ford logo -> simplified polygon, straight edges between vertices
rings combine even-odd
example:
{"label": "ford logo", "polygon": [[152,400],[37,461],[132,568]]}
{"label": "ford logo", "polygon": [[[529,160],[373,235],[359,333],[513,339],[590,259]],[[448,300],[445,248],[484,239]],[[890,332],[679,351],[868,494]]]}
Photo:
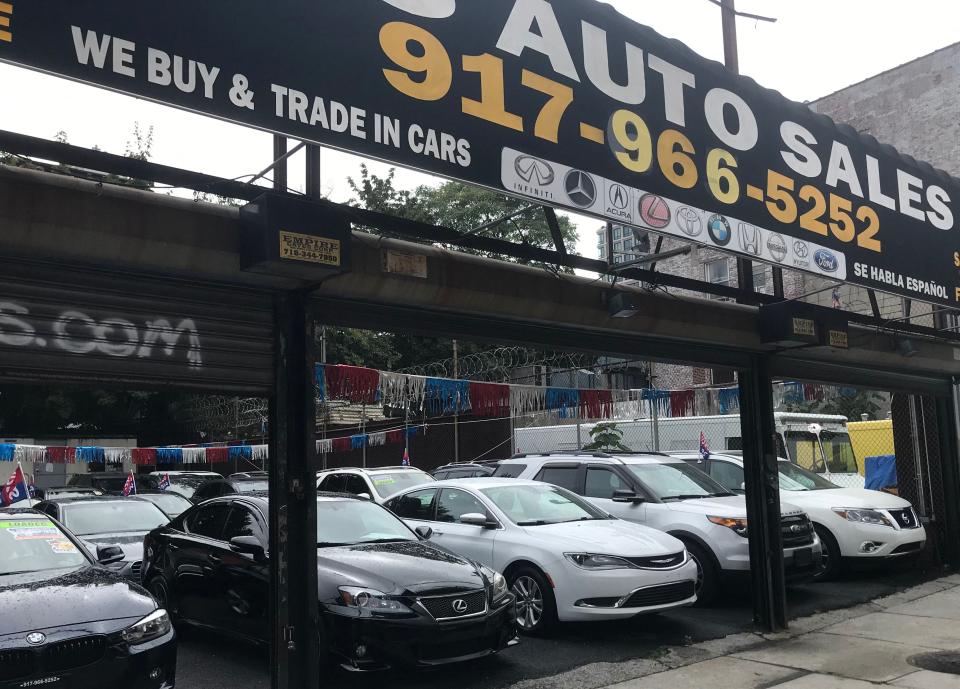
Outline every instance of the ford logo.
{"label": "ford logo", "polygon": [[839,262],[835,255],[831,252],[825,249],[820,249],[816,251],[814,258],[816,263],[821,270],[832,273],[837,271],[839,267]]}
{"label": "ford logo", "polygon": [[453,610],[458,614],[462,614],[466,612],[468,608],[468,605],[466,601],[462,599],[458,599],[452,602],[452,606]]}

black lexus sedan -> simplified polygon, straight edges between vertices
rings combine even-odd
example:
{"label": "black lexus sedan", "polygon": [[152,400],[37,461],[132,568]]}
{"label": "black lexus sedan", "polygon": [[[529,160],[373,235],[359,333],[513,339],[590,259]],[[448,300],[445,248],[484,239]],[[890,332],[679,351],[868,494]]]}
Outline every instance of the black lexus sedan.
{"label": "black lexus sedan", "polygon": [[[385,508],[354,496],[318,493],[318,569],[322,654],[353,670],[375,670],[387,667],[427,667],[491,655],[517,642],[515,601],[501,575],[424,540]],[[268,499],[266,493],[220,497],[196,506],[177,519],[146,536],[142,579],[161,605],[169,610],[176,620],[264,643],[270,634],[267,613],[269,573],[267,527]]]}
{"label": "black lexus sedan", "polygon": [[[75,537],[45,515],[32,510],[0,509],[0,689],[39,687],[126,689],[171,689],[175,686],[176,638],[168,616],[145,590],[108,570],[93,559]],[[120,555],[117,548],[105,548],[100,555],[107,561]]]}

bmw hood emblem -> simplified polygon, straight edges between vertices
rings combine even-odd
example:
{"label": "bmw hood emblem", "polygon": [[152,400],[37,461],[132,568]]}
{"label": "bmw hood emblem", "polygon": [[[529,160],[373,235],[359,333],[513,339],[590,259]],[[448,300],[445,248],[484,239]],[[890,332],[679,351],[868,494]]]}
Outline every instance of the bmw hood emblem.
{"label": "bmw hood emblem", "polygon": [[40,632],[32,632],[26,636],[27,643],[34,646],[38,646],[43,644],[46,640],[46,635]]}

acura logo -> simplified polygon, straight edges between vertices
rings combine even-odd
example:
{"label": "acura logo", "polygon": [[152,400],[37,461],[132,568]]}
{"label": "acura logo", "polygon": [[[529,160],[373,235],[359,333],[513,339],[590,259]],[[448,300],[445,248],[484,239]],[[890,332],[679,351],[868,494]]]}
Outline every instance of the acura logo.
{"label": "acura logo", "polygon": [[536,184],[539,186],[546,186],[552,183],[555,179],[555,173],[551,166],[545,162],[537,158],[529,156],[523,156],[515,160],[514,167],[516,172],[525,182]]}
{"label": "acura logo", "polygon": [[596,184],[592,177],[586,173],[578,170],[573,170],[566,175],[565,182],[565,189],[568,197],[574,204],[582,208],[587,208],[593,205],[596,200],[597,194],[597,189]]}
{"label": "acura logo", "polygon": [[34,632],[27,635],[26,638],[27,643],[31,645],[36,646],[43,644],[46,640],[45,634],[38,632]]}
{"label": "acura logo", "polygon": [[609,190],[609,200],[612,206],[618,210],[625,210],[629,203],[629,195],[626,188],[622,185],[618,184],[613,184]]}
{"label": "acura logo", "polygon": [[462,614],[466,612],[468,608],[468,604],[465,600],[461,599],[453,600],[452,606],[453,610],[458,614]]}

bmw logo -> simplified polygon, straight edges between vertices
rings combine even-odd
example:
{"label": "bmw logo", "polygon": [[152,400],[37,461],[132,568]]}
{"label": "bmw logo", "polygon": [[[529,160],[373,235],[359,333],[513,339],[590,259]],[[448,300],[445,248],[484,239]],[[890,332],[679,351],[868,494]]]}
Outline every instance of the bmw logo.
{"label": "bmw logo", "polygon": [[727,246],[730,242],[732,238],[732,233],[730,225],[727,219],[723,215],[715,214],[710,217],[707,223],[708,234],[716,245],[721,246]]}
{"label": "bmw logo", "polygon": [[822,270],[826,272],[832,273],[837,271],[839,267],[839,262],[836,256],[826,249],[820,249],[815,252],[814,259],[818,267]]}
{"label": "bmw logo", "polygon": [[565,182],[565,190],[570,200],[576,205],[582,208],[589,208],[594,204],[597,198],[597,188],[596,183],[590,175],[584,172],[577,170],[572,170],[566,175]]}
{"label": "bmw logo", "polygon": [[38,646],[44,644],[46,640],[46,635],[40,632],[34,632],[29,634],[25,637],[28,644],[34,646]]}

